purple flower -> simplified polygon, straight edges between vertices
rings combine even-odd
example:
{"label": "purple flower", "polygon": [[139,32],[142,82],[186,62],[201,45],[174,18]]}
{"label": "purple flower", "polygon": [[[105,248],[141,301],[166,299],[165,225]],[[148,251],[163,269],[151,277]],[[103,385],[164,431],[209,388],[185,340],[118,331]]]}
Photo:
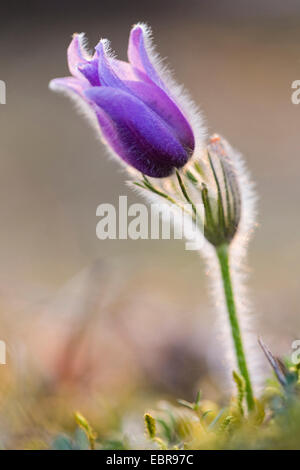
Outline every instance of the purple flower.
{"label": "purple flower", "polygon": [[50,83],[51,89],[67,92],[83,104],[89,115],[96,120],[101,130],[101,135],[106,144],[125,162],[146,175],[154,177],[164,177],[170,175],[174,169],[185,165],[195,150],[195,140],[194,133],[186,115],[190,110],[184,112],[181,108],[185,105],[181,92],[159,68],[150,41],[149,29],[144,25],[140,23],[131,29],[128,51],[129,63],[118,60],[110,53],[108,40],[102,40],[97,44],[93,57],[86,51],[83,34],[75,34],[68,49],[68,64],[72,76],[54,79]]}

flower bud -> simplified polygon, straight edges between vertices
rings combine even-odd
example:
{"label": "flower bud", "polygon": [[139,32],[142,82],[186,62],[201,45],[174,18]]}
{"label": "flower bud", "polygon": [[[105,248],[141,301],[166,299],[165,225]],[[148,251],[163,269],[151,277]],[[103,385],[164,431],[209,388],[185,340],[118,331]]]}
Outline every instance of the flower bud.
{"label": "flower bud", "polygon": [[226,141],[217,135],[213,135],[206,149],[206,165],[205,178],[201,186],[202,199],[204,207],[205,216],[204,227],[204,234],[207,240],[215,246],[219,246],[223,244],[229,244],[236,234],[240,220],[241,212],[241,199],[239,186],[236,173],[231,156],[232,150]]}

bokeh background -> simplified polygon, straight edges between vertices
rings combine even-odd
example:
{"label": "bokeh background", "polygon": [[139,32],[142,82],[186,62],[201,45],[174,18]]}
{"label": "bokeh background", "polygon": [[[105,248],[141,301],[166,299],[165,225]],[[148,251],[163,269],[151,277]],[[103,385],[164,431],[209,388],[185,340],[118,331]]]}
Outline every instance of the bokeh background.
{"label": "bokeh background", "polygon": [[[101,37],[107,37],[120,58],[125,59],[129,29],[136,21],[144,21],[151,25],[160,54],[176,73],[177,80],[184,84],[202,110],[210,133],[221,133],[244,154],[259,194],[259,223],[250,249],[249,264],[249,281],[256,320],[255,330],[277,354],[290,354],[292,340],[300,338],[299,312],[300,294],[299,184],[300,162],[299,155],[300,107],[291,103],[291,83],[300,77],[300,5],[297,0],[205,1],[198,0],[128,1],[53,1],[49,2],[31,1],[1,5],[0,78],[7,84],[7,105],[0,105],[1,136],[0,185],[0,336],[8,345],[8,365],[0,366],[2,415],[5,432],[0,432],[1,444],[22,446],[33,428],[40,432],[40,414],[50,420],[53,407],[69,419],[74,408],[100,410],[102,423],[119,423],[124,410],[129,413],[126,425],[135,425],[130,413],[155,402],[155,397],[191,399],[199,386],[210,397],[223,395],[219,377],[222,369],[222,346],[215,326],[216,316],[207,289],[207,281],[201,260],[177,241],[99,241],[96,237],[96,207],[103,202],[117,204],[119,195],[128,195],[130,203],[141,200],[125,186],[126,176],[116,163],[109,159],[90,128],[68,100],[47,90],[50,78],[67,75],[66,50],[73,32],[87,32],[91,49]],[[42,383],[48,392],[31,393],[32,387],[39,390]],[[41,403],[40,393],[45,401],[42,410],[36,411],[36,403]]]}

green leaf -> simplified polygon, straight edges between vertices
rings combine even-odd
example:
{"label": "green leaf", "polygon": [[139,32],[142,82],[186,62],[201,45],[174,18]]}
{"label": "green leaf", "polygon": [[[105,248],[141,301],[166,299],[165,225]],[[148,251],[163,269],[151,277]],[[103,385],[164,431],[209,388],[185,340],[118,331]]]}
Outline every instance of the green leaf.
{"label": "green leaf", "polygon": [[85,432],[89,442],[92,451],[95,447],[95,442],[97,435],[86,419],[81,413],[77,412],[74,414],[76,422],[81,429]]}
{"label": "green leaf", "polygon": [[244,416],[243,402],[245,394],[245,382],[243,378],[235,371],[233,371],[233,378],[236,384],[238,392],[237,401],[238,408],[240,412],[241,415]]}
{"label": "green leaf", "polygon": [[149,413],[145,413],[144,418],[146,429],[150,439],[154,439],[156,435],[156,424],[155,420]]}
{"label": "green leaf", "polygon": [[51,449],[56,450],[74,450],[74,444],[70,438],[68,436],[61,434],[56,437],[52,443],[51,448]]}

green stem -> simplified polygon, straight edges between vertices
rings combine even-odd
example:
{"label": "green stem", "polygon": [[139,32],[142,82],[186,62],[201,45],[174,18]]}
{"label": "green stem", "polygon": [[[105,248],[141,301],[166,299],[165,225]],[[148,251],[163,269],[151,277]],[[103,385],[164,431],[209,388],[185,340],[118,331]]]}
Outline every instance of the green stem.
{"label": "green stem", "polygon": [[247,399],[248,410],[251,411],[254,407],[254,400],[251,382],[245,356],[237,314],[230,271],[229,260],[228,245],[224,244],[216,248],[216,250],[220,266],[226,302],[234,345],[239,370],[245,381],[246,401]]}

